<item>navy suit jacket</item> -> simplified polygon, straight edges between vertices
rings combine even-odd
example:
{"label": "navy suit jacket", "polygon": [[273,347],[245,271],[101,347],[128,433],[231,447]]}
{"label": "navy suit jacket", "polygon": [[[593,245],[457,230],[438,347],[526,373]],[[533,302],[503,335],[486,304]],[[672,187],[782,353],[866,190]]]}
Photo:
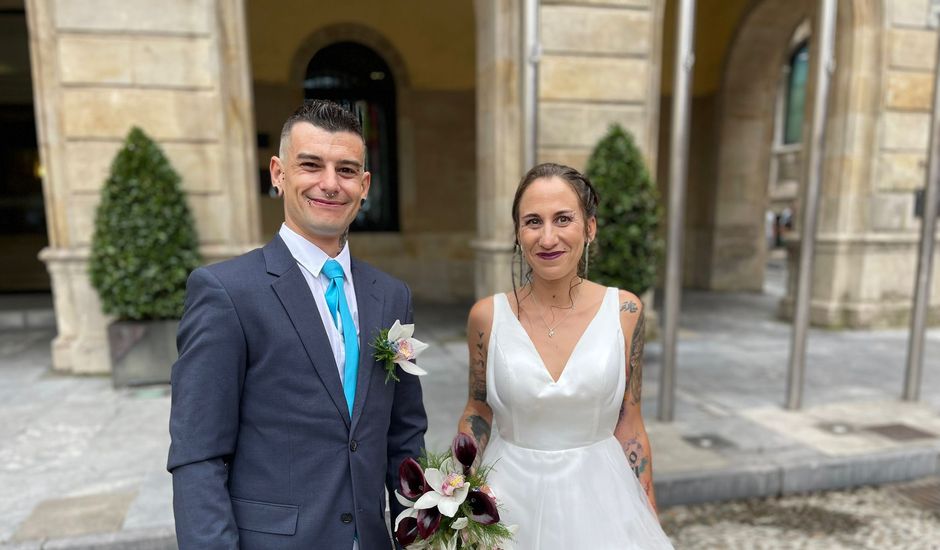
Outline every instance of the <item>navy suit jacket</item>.
{"label": "navy suit jacket", "polygon": [[[420,454],[427,425],[419,379],[398,369],[401,382],[385,382],[385,370],[373,358],[370,343],[380,331],[400,319],[403,324],[412,322],[411,292],[405,284],[353,258],[351,266],[358,307],[360,334],[360,364],[353,412],[350,418],[333,354],[314,299],[299,266],[279,236],[267,245],[237,258],[195,270],[188,280],[186,303],[178,334],[179,359],[173,367],[168,470],[172,473],[177,537],[180,549],[304,549],[351,550],[355,535],[362,550],[391,548],[385,518],[385,489],[397,489],[397,469],[403,458]],[[401,507],[391,498],[393,517]]]}

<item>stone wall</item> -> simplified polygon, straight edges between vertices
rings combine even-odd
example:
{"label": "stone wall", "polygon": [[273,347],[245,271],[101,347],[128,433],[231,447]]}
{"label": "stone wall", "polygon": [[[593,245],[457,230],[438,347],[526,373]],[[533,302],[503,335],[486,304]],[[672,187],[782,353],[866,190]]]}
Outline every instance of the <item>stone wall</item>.
{"label": "stone wall", "polygon": [[[872,132],[873,155],[865,169],[873,176],[861,181],[857,191],[845,189],[838,193],[838,201],[852,210],[839,217],[840,222],[821,225],[819,241],[824,254],[830,250],[842,252],[846,259],[834,272],[830,292],[821,296],[814,295],[814,320],[830,325],[861,327],[902,325],[907,323],[912,301],[921,221],[914,217],[914,191],[924,187],[937,45],[937,32],[928,26],[930,15],[930,0],[890,0],[883,3],[882,20],[865,26],[861,2],[855,6],[855,41],[865,40],[867,35],[880,35],[879,50],[872,49],[871,54],[882,54],[870,64],[872,74],[858,91],[862,96],[856,100],[860,106],[868,94],[878,113],[878,125],[858,124],[858,116],[846,121],[859,133],[865,130]],[[931,305],[932,320],[940,322],[940,275],[935,269]],[[865,136],[857,135],[855,143],[862,141]]]}
{"label": "stone wall", "polygon": [[664,2],[652,0],[566,1],[542,0],[540,13],[542,53],[539,69],[538,160],[560,162],[583,170],[593,148],[612,123],[619,123],[634,135],[651,169],[655,167],[659,118],[659,95],[662,18]]}
{"label": "stone wall", "polygon": [[110,368],[105,329],[108,321],[87,278],[87,262],[99,193],[114,156],[131,126],[137,125],[157,140],[180,175],[196,222],[203,255],[208,262],[238,254],[258,243],[254,142],[242,3],[238,0],[170,0],[158,3],[141,0],[96,0],[78,3],[65,0],[28,0],[27,5],[31,46],[31,58],[40,152],[45,171],[43,183],[50,245],[41,253],[51,275],[58,330],[53,346],[54,368],[75,372],[107,372]]}

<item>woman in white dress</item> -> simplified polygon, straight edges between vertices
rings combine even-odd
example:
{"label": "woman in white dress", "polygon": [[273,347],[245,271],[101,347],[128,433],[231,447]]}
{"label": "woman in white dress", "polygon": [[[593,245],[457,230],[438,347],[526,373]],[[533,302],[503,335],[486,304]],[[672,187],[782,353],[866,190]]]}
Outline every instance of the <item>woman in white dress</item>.
{"label": "woman in white dress", "polygon": [[658,523],[652,480],[652,455],[640,408],[644,330],[644,306],[634,294],[588,281],[585,277],[589,246],[596,233],[597,194],[588,180],[573,168],[549,163],[533,167],[520,182],[512,207],[518,260],[522,274],[512,293],[483,298],[473,306],[468,319],[468,344],[470,353],[469,398],[458,429],[473,436],[483,451],[482,461],[493,466],[487,480],[501,505],[502,521],[517,526],[515,549],[550,550],[656,549],[673,548]]}

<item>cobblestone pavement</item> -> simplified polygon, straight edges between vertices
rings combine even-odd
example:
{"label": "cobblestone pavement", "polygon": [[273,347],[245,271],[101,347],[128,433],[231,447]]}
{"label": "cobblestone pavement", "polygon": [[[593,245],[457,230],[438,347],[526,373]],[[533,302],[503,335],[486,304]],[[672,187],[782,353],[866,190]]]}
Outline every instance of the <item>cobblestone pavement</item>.
{"label": "cobblestone pavement", "polygon": [[931,478],[920,482],[874,488],[870,487],[779,498],[752,499],[747,501],[671,507],[661,513],[662,525],[678,550],[725,549],[729,550],[812,549],[894,549],[915,550],[940,549],[940,478]]}

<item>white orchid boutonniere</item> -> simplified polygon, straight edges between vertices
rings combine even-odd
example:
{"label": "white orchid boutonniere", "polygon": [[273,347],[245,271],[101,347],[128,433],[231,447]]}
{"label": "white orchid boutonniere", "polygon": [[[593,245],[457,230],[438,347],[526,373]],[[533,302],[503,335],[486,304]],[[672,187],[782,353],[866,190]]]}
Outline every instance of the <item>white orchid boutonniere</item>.
{"label": "white orchid boutonniere", "polygon": [[428,373],[416,365],[414,361],[420,353],[430,346],[412,337],[414,330],[414,324],[403,325],[397,319],[392,327],[386,330],[382,330],[371,345],[375,349],[374,358],[378,361],[383,363],[386,371],[386,384],[389,380],[400,381],[396,371],[396,364],[405,372],[417,376],[422,376]]}

